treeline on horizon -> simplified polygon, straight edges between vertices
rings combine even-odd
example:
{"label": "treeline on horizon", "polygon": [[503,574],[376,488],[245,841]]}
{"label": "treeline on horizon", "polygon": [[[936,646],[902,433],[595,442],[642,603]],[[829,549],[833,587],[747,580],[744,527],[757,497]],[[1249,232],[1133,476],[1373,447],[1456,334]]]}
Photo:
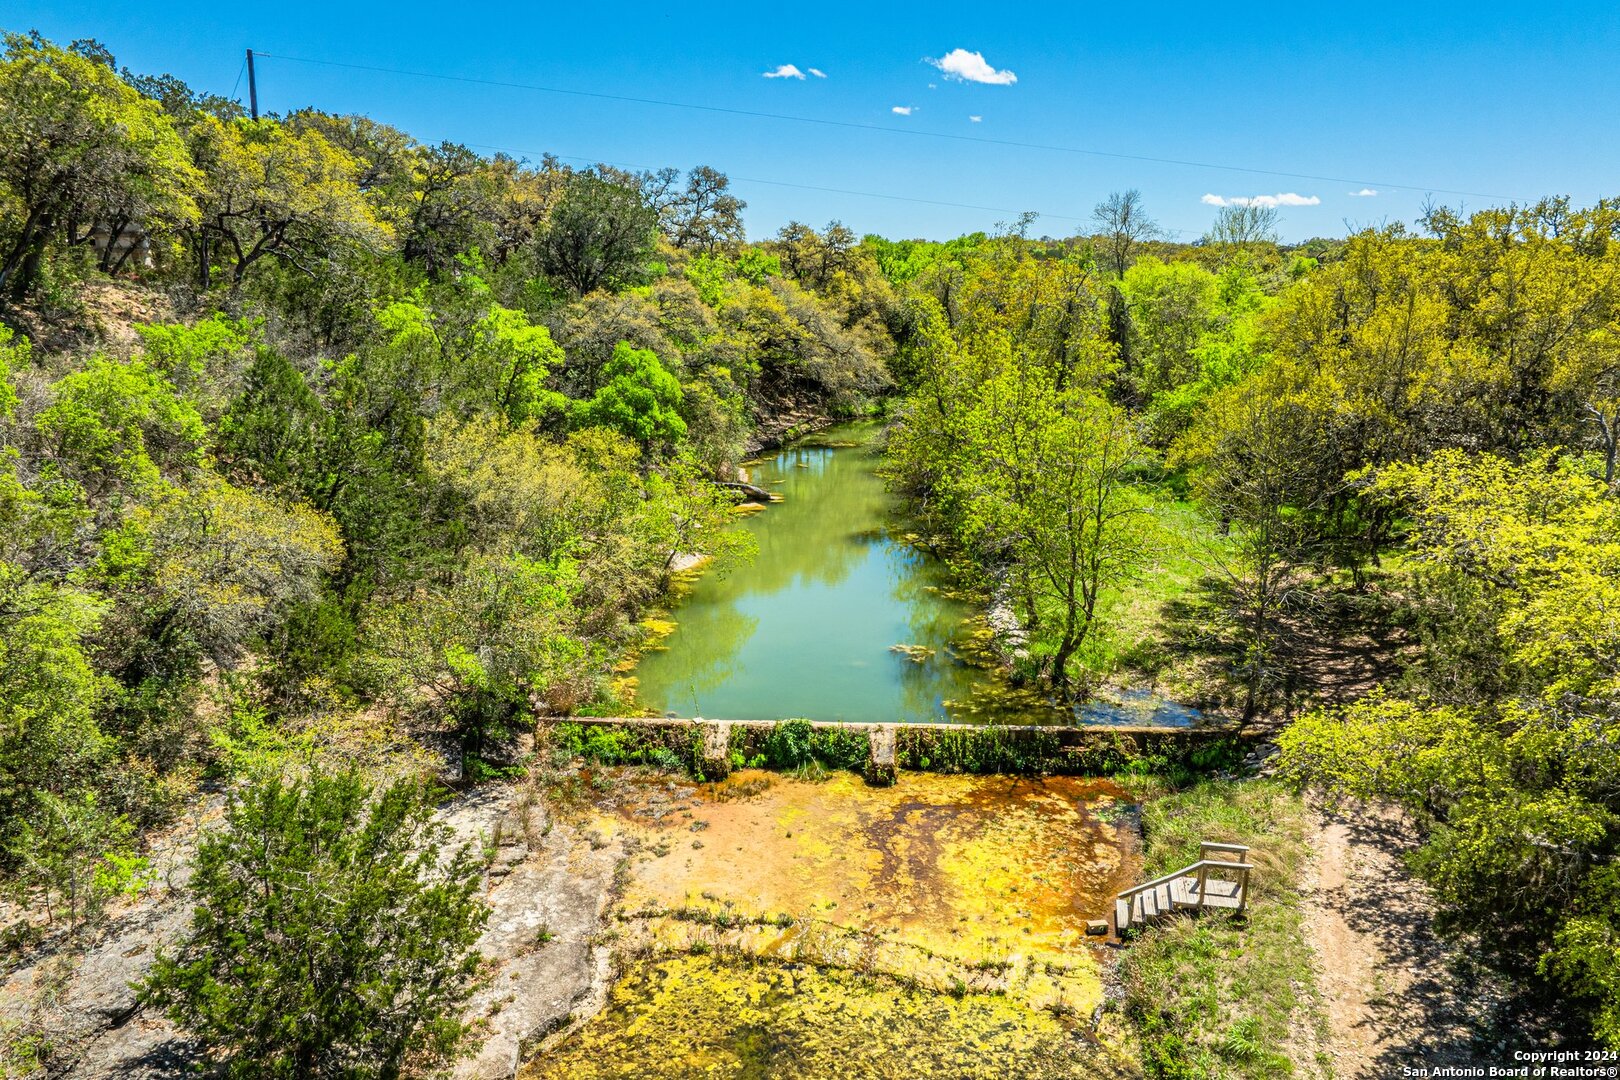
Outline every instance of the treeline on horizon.
{"label": "treeline on horizon", "polygon": [[[1420,221],[1284,248],[1265,209],[1229,206],[1198,245],[1165,242],[1133,191],[1103,201],[1090,236],[1032,239],[1030,218],[948,242],[898,241],[794,224],[751,244],[726,176],[709,168],[636,174],[422,145],[391,126],[309,110],[257,120],[174,79],[121,72],[105,47],[12,34],[0,59],[0,491],[0,869],[14,888],[72,926],[140,875],[139,836],[175,817],[207,781],[233,780],[292,754],[452,770],[473,781],[509,766],[507,734],[533,712],[622,707],[611,669],[683,552],[746,558],[720,487],[760,425],[785,412],[886,413],[891,480],[963,575],[1008,604],[1029,636],[1015,676],[1066,702],[1131,665],[1104,650],[1119,595],[1183,539],[1163,527],[1166,505],[1191,502],[1202,520],[1207,625],[1221,657],[1212,699],[1254,718],[1307,701],[1298,628],[1327,594],[1376,612],[1406,643],[1399,677],[1353,703],[1305,710],[1282,735],[1284,769],[1303,781],[1403,802],[1428,830],[1415,862],[1457,927],[1582,1002],[1601,1041],[1620,1046],[1620,499],[1620,203],[1578,208],[1561,199],[1464,215],[1436,206]],[[119,296],[150,310],[131,340],[88,333]]]}

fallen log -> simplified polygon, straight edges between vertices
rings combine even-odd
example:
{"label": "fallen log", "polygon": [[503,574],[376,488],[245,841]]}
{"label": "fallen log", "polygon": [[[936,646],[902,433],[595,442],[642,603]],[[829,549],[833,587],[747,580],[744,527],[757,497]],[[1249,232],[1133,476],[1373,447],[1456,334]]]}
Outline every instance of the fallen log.
{"label": "fallen log", "polygon": [[718,486],[740,492],[744,501],[760,503],[768,503],[772,501],[771,493],[765,489],[754,485],[738,481],[718,481]]}

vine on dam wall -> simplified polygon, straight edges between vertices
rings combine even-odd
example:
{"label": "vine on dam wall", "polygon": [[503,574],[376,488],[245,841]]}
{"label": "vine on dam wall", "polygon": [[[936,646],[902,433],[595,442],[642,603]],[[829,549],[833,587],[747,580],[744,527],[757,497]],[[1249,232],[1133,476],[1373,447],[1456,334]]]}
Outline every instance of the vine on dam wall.
{"label": "vine on dam wall", "polygon": [[541,720],[539,737],[555,749],[600,764],[641,764],[684,770],[700,778],[716,779],[739,767],[766,767],[779,770],[846,769],[878,778],[892,775],[893,768],[950,773],[1041,775],[1164,775],[1174,777],[1234,769],[1246,754],[1250,736],[1235,728],[1045,727],[939,725],[871,725],[816,723],[804,720],[746,722],[629,718],[580,718]]}

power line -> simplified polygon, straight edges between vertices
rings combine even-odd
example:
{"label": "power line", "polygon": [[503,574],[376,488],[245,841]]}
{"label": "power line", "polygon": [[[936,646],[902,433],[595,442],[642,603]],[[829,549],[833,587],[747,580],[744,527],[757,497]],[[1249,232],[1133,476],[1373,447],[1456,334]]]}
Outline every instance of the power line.
{"label": "power line", "polygon": [[[1012,214],[1025,213],[1029,208],[1019,209],[986,206],[892,194],[821,186],[733,175],[728,173],[726,178],[732,182],[755,184],[953,208]],[[556,159],[594,164],[603,164],[625,169],[651,170],[656,167],[645,164],[606,160],[602,158],[573,155],[551,154]],[[545,153],[487,144],[468,143],[470,147],[526,157],[541,156]],[[1035,211],[1039,218],[1081,222],[1092,220],[1088,217]],[[1193,234],[1194,230],[1166,228],[1161,226],[1162,231],[1185,235]]]}
{"label": "power line", "polygon": [[1511,196],[1372,180],[1243,167],[1191,160],[1130,154],[1055,144],[1028,142],[813,117],[532,84],[259,52],[257,56],[313,65],[586,98],[832,127],[1006,147],[1011,147],[1201,169],[1462,196],[1513,201]]}
{"label": "power line", "polygon": [[[746,183],[813,191],[953,208],[1012,214],[1025,212],[1011,208],[977,205],[876,192],[820,186],[727,174],[727,178],[734,183]],[[619,168],[651,170],[653,166],[584,156],[554,154],[550,156],[564,160],[611,165]],[[526,157],[539,156],[540,152],[486,144],[468,143],[470,147]],[[1037,211],[1040,217],[1060,220],[1079,221],[1090,220],[1083,217]]]}
{"label": "power line", "polygon": [[242,76],[246,69],[246,60],[244,56],[243,64],[239,67],[239,71],[229,96],[228,100],[235,101],[237,93],[241,83]]}
{"label": "power line", "polygon": [[[1027,210],[979,205],[878,192],[839,188],[728,174],[728,179],[735,183],[753,184],[951,208],[1019,215]],[[575,155],[551,154],[556,158],[593,164],[606,164],[627,169],[653,170],[656,166]],[[543,157],[547,152],[521,149],[490,144],[468,143],[468,147],[527,157]],[[1081,216],[1035,211],[1040,218],[1081,222],[1089,219]],[[245,58],[231,93],[233,100],[247,64]],[[1189,234],[1190,230],[1166,229],[1181,235]],[[255,52],[256,58],[274,54]]]}

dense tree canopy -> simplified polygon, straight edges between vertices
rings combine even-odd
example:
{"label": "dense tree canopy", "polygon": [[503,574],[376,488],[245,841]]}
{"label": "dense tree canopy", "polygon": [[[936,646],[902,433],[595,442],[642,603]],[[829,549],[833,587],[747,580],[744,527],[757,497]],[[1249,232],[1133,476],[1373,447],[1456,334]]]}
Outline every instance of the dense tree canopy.
{"label": "dense tree canopy", "polygon": [[[729,475],[768,401],[855,412],[885,386],[887,287],[870,264],[860,269],[864,298],[828,277],[829,291],[784,280],[776,258],[743,242],[740,201],[715,169],[658,177],[481,156],[457,144],[424,145],[376,121],[307,111],[255,120],[169,76],[120,75],[105,48],[11,35],[0,60],[0,259],[0,512],[7,526],[0,550],[0,873],[65,925],[78,926],[137,877],[142,831],[171,819],[207,780],[231,780],[262,744],[285,745],[377,710],[410,739],[449,750],[450,774],[476,780],[531,710],[570,711],[613,700],[613,666],[683,556],[745,557],[749,545],[728,525],[734,497],[711,481]],[[12,328],[58,317],[72,339],[76,282],[102,279],[148,298],[161,315],[111,344],[89,335],[82,350],[43,354]],[[189,997],[187,1019],[234,1046],[252,1044],[236,1021]]]}
{"label": "dense tree canopy", "polygon": [[[1012,677],[1065,709],[1108,680],[1158,676],[1203,649],[1188,695],[1253,719],[1286,720],[1284,767],[1302,780],[1405,801],[1429,830],[1417,863],[1459,928],[1491,932],[1514,962],[1576,996],[1602,1038],[1620,1046],[1614,890],[1620,823],[1615,755],[1620,646],[1614,630],[1620,429],[1620,207],[1549,199],[1283,246],[1265,206],[1227,205],[1197,244],[1164,240],[1134,190],[1098,202],[1090,236],[1035,237],[1035,217],[941,243],[790,224],[750,243],[728,177],[706,166],[641,173],[485,156],[454,142],[426,145],[378,121],[307,110],[257,119],[172,77],[120,73],[103,47],[8,35],[0,61],[0,751],[0,875],[72,927],[129,881],[144,831],[168,821],[208,782],[238,784],[257,747],[319,744],[346,760],[426,747],[448,778],[471,782],[517,758],[511,734],[529,713],[633,708],[614,672],[684,556],[746,557],[722,481],[783,417],[883,415],[888,473],[927,544],[994,608]],[[443,887],[403,850],[426,835],[420,798],[329,777],[255,787],[232,812],[286,842],[267,864],[231,829],[207,850],[200,940],[240,944],[266,913],[232,890],[232,874],[249,865],[315,955],[379,994],[376,966],[426,956],[406,939],[336,941],[282,884],[287,872],[337,875],[370,832],[392,853],[344,895],[380,919],[384,885],[409,901]],[[194,950],[162,969],[162,1000],[218,1045],[306,1067],[309,1034],[276,1026],[252,995],[283,1009],[306,994],[274,960],[225,970]],[[1374,613],[1390,642],[1378,691],[1313,684],[1309,635],[1331,609]],[[366,1042],[324,1027],[337,1070],[448,1045],[451,1029],[425,1013]],[[1126,594],[1174,560],[1187,580],[1175,598],[1133,605]],[[130,300],[132,332],[105,333],[92,285]],[[1159,640],[1127,656],[1114,635],[1147,608]],[[466,938],[472,906],[450,921],[400,924],[438,943]],[[332,837],[331,859],[299,846],[314,834]]]}
{"label": "dense tree canopy", "polygon": [[198,177],[179,137],[158,103],[130,87],[98,56],[60,48],[35,36],[7,34],[0,71],[0,141],[7,147],[0,159],[0,291],[26,292],[39,274],[46,247],[57,234],[68,244],[86,244],[99,224],[117,237],[132,225],[181,225],[197,216],[192,197]]}
{"label": "dense tree canopy", "polygon": [[582,173],[569,178],[557,206],[549,220],[539,244],[539,266],[581,296],[602,287],[616,287],[635,283],[652,252],[657,216],[637,190]]}

